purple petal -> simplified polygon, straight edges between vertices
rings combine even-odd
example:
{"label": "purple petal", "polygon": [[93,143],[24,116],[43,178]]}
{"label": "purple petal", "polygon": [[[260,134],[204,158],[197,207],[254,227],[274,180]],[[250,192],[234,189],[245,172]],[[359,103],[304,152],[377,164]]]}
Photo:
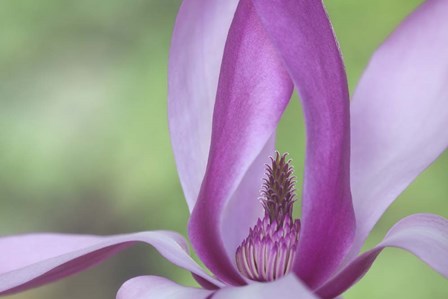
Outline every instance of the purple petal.
{"label": "purple petal", "polygon": [[435,0],[426,2],[401,24],[398,28],[375,53],[357,88],[351,108],[352,124],[352,187],[357,225],[355,241],[350,257],[357,254],[370,231],[387,208],[408,185],[448,147],[448,54],[448,1]]}
{"label": "purple petal", "polygon": [[416,214],[403,219],[394,226],[388,233],[381,243],[373,249],[363,254],[351,262],[321,288],[316,292],[323,298],[332,298],[340,294],[349,288],[364,276],[371,266],[381,251],[386,247],[394,247],[401,248],[410,252],[418,257],[439,273],[448,278],[448,220],[440,216],[429,214]]}
{"label": "purple petal", "polygon": [[122,285],[117,294],[116,299],[175,299],[204,299],[209,298],[213,291],[190,287],[185,287],[177,284],[163,277],[151,276],[141,276],[129,280]]}
{"label": "purple petal", "polygon": [[230,287],[224,288],[216,292],[212,299],[270,299],[274,298],[291,299],[315,299],[319,298],[315,295],[302,283],[292,274],[291,274],[280,279],[267,283],[252,283],[246,286],[240,287]]}
{"label": "purple petal", "polygon": [[225,41],[238,0],[184,0],[178,14],[173,34],[169,60],[168,103],[169,125],[173,149],[181,182],[190,211],[192,210],[196,201],[205,171],[210,143],[212,116],[221,62]]}
{"label": "purple petal", "polygon": [[46,234],[25,235],[0,238],[0,295],[11,294],[48,283],[81,271],[99,263],[122,250],[129,247],[137,242],[142,242],[152,245],[166,258],[178,266],[188,270],[218,286],[222,286],[222,284],[205,273],[189,255],[186,243],[182,236],[172,232],[162,231],[155,231],[105,237],[101,236]]}
{"label": "purple petal", "polygon": [[[230,30],[224,54],[213,119],[213,129],[210,153],[206,173],[198,200],[192,214],[189,227],[190,239],[197,253],[208,268],[221,279],[231,284],[245,284],[233,264],[234,254],[228,256],[224,246],[221,231],[223,212],[227,203],[237,189],[248,170],[274,133],[278,122],[290,98],[292,91],[292,84],[264,31],[254,11],[250,0],[241,0]],[[254,179],[262,179],[263,172]],[[255,187],[254,191],[259,189],[260,185]],[[257,198],[252,199],[257,202]]]}
{"label": "purple petal", "polygon": [[354,216],[350,192],[349,165],[350,150],[349,97],[344,67],[331,26],[321,1],[309,0],[298,1],[294,0],[259,0],[254,3],[263,22],[278,51],[281,55],[298,90],[303,103],[307,129],[307,145],[302,208],[302,232],[294,270],[308,285],[315,287],[324,281],[337,267],[352,244],[355,227]]}

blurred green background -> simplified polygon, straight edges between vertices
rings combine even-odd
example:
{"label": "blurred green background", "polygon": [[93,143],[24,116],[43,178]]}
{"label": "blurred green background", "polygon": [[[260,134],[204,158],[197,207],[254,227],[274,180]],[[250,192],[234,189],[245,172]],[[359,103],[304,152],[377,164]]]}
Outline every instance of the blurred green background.
{"label": "blurred green background", "polygon": [[[76,233],[111,234],[158,229],[176,230],[185,235],[188,213],[177,176],[168,134],[166,113],[167,61],[171,32],[180,1],[160,0],[97,1],[87,0],[68,1],[54,0],[2,0],[0,6],[0,235],[37,231],[51,231]],[[416,0],[333,0],[326,3],[342,48],[352,92],[372,52],[401,20],[421,2]],[[120,285],[128,279],[137,275],[158,274],[188,285],[194,284],[189,274],[165,261],[152,248],[139,246],[123,253],[98,267],[60,282],[11,297],[16,299],[35,298],[113,298]],[[382,254],[366,277],[346,294],[345,298],[448,298],[448,282],[410,254],[391,248]],[[375,229],[368,243],[372,245],[379,241],[394,222],[407,215],[418,212],[433,212],[448,217],[448,156],[447,152],[422,175],[392,206]],[[293,100],[280,125],[279,150],[290,152],[300,179],[304,156],[304,131],[299,102]]]}

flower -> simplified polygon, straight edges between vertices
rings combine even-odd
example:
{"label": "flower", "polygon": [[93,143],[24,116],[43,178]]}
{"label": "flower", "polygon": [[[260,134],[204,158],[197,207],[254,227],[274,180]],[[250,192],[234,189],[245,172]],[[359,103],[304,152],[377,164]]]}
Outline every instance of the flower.
{"label": "flower", "polygon": [[[333,298],[343,293],[365,274],[384,247],[398,247],[413,253],[442,275],[448,278],[448,220],[432,214],[411,215],[398,222],[377,246],[358,256],[360,249],[372,228],[390,204],[448,145],[448,132],[445,127],[448,116],[447,88],[448,60],[445,49],[448,45],[448,1],[428,0],[400,25],[374,55],[360,82],[350,107],[345,71],[329,21],[321,2],[312,0],[184,0],[176,22],[169,65],[169,109],[170,131],[180,179],[190,211],[189,238],[197,254],[215,276],[210,276],[190,258],[184,237],[172,232],[156,231],[106,237],[50,234],[35,234],[0,238],[0,295],[15,293],[53,281],[85,269],[138,242],[150,243],[169,261],[192,272],[202,289],[182,287],[161,277],[145,276],[128,280],[119,291],[116,298],[273,298]],[[277,124],[291,96],[293,85],[298,89],[303,103],[308,137],[300,224],[292,219],[290,210],[294,197],[289,163],[278,155],[272,161],[262,194],[262,204],[257,200],[260,180],[266,159],[273,151]],[[256,273],[259,255],[250,255],[250,245],[271,253],[260,256],[267,258],[277,257],[265,274]],[[280,247],[296,254],[283,262]],[[254,263],[244,269],[244,262]]]}

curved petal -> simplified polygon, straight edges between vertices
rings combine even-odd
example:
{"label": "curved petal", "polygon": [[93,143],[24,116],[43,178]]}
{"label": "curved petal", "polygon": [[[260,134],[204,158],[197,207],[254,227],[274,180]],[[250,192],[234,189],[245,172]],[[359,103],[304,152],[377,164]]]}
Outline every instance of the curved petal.
{"label": "curved petal", "polygon": [[[268,141],[263,149],[248,170],[237,189],[229,200],[222,213],[222,221],[221,230],[222,238],[229,257],[234,257],[236,253],[236,249],[248,235],[250,228],[255,224],[258,219],[264,215],[264,210],[259,200],[261,186],[266,166],[269,161],[269,157],[273,155],[275,148],[275,136],[272,136]],[[234,266],[237,262],[233,259]]]}
{"label": "curved petal", "polygon": [[213,299],[231,299],[235,298],[254,299],[270,299],[274,298],[291,299],[317,299],[318,297],[311,292],[307,287],[296,278],[294,274],[291,274],[287,276],[269,283],[254,283],[241,287],[230,287],[224,288],[218,291],[213,295]]}
{"label": "curved petal", "polygon": [[196,201],[205,171],[210,143],[212,115],[215,99],[220,67],[226,38],[238,1],[234,0],[184,0],[178,14],[173,34],[169,60],[168,83],[168,109],[170,133],[174,153],[180,179],[190,211],[192,210]]}
{"label": "curved petal", "polygon": [[307,127],[307,142],[302,209],[302,227],[297,259],[294,269],[301,279],[312,287],[318,286],[336,269],[351,246],[355,228],[355,223],[350,191],[349,161],[350,157],[350,141],[349,96],[345,71],[338,47],[328,18],[321,1],[309,0],[298,1],[294,0],[260,0],[254,2],[261,19],[281,56],[301,96]]}
{"label": "curved petal", "polygon": [[154,231],[105,237],[101,236],[70,235],[52,234],[40,234],[13,236],[0,238],[0,295],[11,294],[42,285],[81,271],[92,266],[129,247],[137,242],[147,243],[155,247],[163,256],[176,265],[188,270],[218,286],[224,285],[206,274],[189,255],[186,243],[182,236],[173,232],[161,231]]}
{"label": "curved petal", "polygon": [[448,220],[440,216],[429,214],[416,214],[405,218],[398,222],[388,233],[381,243],[371,250],[358,257],[351,262],[316,292],[323,298],[332,298],[342,293],[353,285],[365,275],[381,251],[386,247],[397,247],[409,251],[418,257],[439,273],[448,278]]}
{"label": "curved petal", "polygon": [[219,287],[215,285],[208,280],[205,279],[200,276],[197,275],[193,273],[191,273],[194,280],[203,288],[209,290],[215,290],[219,289]]}
{"label": "curved petal", "polygon": [[212,291],[190,287],[185,287],[177,284],[163,277],[151,276],[141,276],[129,280],[122,285],[117,294],[116,299],[207,299],[214,292]]}
{"label": "curved petal", "polygon": [[[238,187],[246,173],[275,131],[278,122],[291,96],[292,84],[255,14],[250,0],[242,0],[239,4],[229,34],[224,54],[213,119],[213,128],[210,152],[206,173],[197,202],[192,214],[189,225],[190,240],[201,259],[210,270],[221,279],[230,284],[241,284],[245,283],[231,261],[235,258],[227,255],[221,234],[222,213],[227,203]],[[256,177],[261,180],[263,173]]]}
{"label": "curved petal", "polygon": [[352,136],[351,181],[357,225],[355,241],[350,257],[356,256],[370,231],[388,207],[407,186],[447,148],[448,144],[448,64],[448,17],[448,1],[438,0],[427,1],[405,20],[377,51],[372,58],[357,88],[351,108]]}

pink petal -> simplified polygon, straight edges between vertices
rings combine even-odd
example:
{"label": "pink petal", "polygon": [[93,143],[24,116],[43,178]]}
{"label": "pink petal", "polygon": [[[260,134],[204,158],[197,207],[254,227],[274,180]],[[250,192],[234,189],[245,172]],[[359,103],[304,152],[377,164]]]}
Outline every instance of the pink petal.
{"label": "pink petal", "polygon": [[96,236],[49,234],[40,234],[13,236],[0,238],[0,295],[11,294],[48,283],[81,271],[99,263],[111,256],[139,242],[147,243],[153,246],[166,258],[178,266],[188,270],[218,286],[223,286],[220,282],[212,278],[202,270],[200,266],[189,256],[186,243],[182,236],[173,232],[161,231],[153,231],[124,235],[108,236]]}
{"label": "pink petal", "polygon": [[448,147],[448,33],[448,1],[434,0],[426,2],[407,18],[375,53],[357,88],[351,108],[352,124],[352,174],[351,181],[357,224],[355,243],[350,258],[356,255],[373,227],[388,207],[407,186]]}
{"label": "pink petal", "polygon": [[166,299],[204,299],[209,298],[213,291],[190,287],[185,287],[177,284],[163,277],[151,276],[141,276],[129,280],[122,285],[117,294],[116,298],[119,299]]}
{"label": "pink petal", "polygon": [[181,182],[190,211],[192,210],[196,201],[204,174],[210,145],[212,115],[215,99],[219,73],[226,38],[238,0],[184,0],[178,14],[173,34],[169,62],[169,74],[168,107],[170,134],[174,153]]}
{"label": "pink petal", "polygon": [[349,97],[345,71],[338,47],[329,21],[321,1],[309,0],[260,0],[254,2],[261,19],[281,56],[300,94],[303,104],[307,129],[307,145],[302,208],[302,228],[298,254],[294,270],[308,285],[315,287],[324,281],[338,266],[352,244],[355,227],[355,223],[350,191],[349,161],[350,153]]}
{"label": "pink petal", "polygon": [[273,155],[275,147],[275,133],[269,140],[254,162],[251,165],[237,189],[231,197],[222,212],[222,217],[221,232],[227,254],[232,257],[235,256],[236,249],[247,236],[251,227],[254,226],[259,217],[264,215],[263,207],[258,199],[260,195],[260,190],[262,183],[261,179],[265,171],[265,164],[269,162],[269,157]]}
{"label": "pink petal", "polygon": [[[226,36],[237,4],[236,0],[224,1],[217,1],[185,1],[179,13],[173,37],[170,59],[170,85],[169,108],[171,135],[180,177],[190,209],[194,207],[205,170],[210,143],[212,112],[215,100],[219,72]],[[275,140],[273,135],[272,141],[267,144],[257,160],[248,172],[258,175],[246,175],[235,193],[229,201],[229,205],[224,212],[224,222],[235,228],[227,227],[223,232],[223,237],[229,254],[233,255],[236,247],[246,236],[248,229],[256,220],[260,213],[261,206],[258,201],[260,182],[260,176],[263,172],[265,163],[273,152]]]}
{"label": "pink petal", "polygon": [[315,295],[302,283],[292,274],[269,283],[252,283],[246,286],[240,287],[230,287],[224,288],[216,292],[212,299],[270,299],[274,298],[289,299],[315,299],[319,298]]}
{"label": "pink petal", "polygon": [[[230,284],[245,284],[233,264],[234,254],[228,256],[223,241],[221,230],[223,212],[227,203],[239,186],[248,170],[273,135],[279,120],[290,98],[292,91],[292,84],[264,31],[254,11],[250,0],[242,0],[239,5],[229,33],[224,55],[214,113],[212,139],[209,159],[206,173],[198,200],[192,214],[189,227],[190,239],[197,253],[206,266],[221,279]],[[262,171],[252,181],[260,180],[251,193],[255,194],[261,186]],[[258,198],[253,198],[253,202],[258,202]]]}
{"label": "pink petal", "polygon": [[414,254],[442,275],[448,278],[448,220],[440,216],[429,214],[416,214],[403,219],[394,226],[388,233],[381,243],[371,250],[363,254],[352,261],[328,282],[316,292],[323,298],[332,298],[340,294],[349,288],[364,276],[371,266],[381,251],[386,247],[395,247],[404,249]]}

